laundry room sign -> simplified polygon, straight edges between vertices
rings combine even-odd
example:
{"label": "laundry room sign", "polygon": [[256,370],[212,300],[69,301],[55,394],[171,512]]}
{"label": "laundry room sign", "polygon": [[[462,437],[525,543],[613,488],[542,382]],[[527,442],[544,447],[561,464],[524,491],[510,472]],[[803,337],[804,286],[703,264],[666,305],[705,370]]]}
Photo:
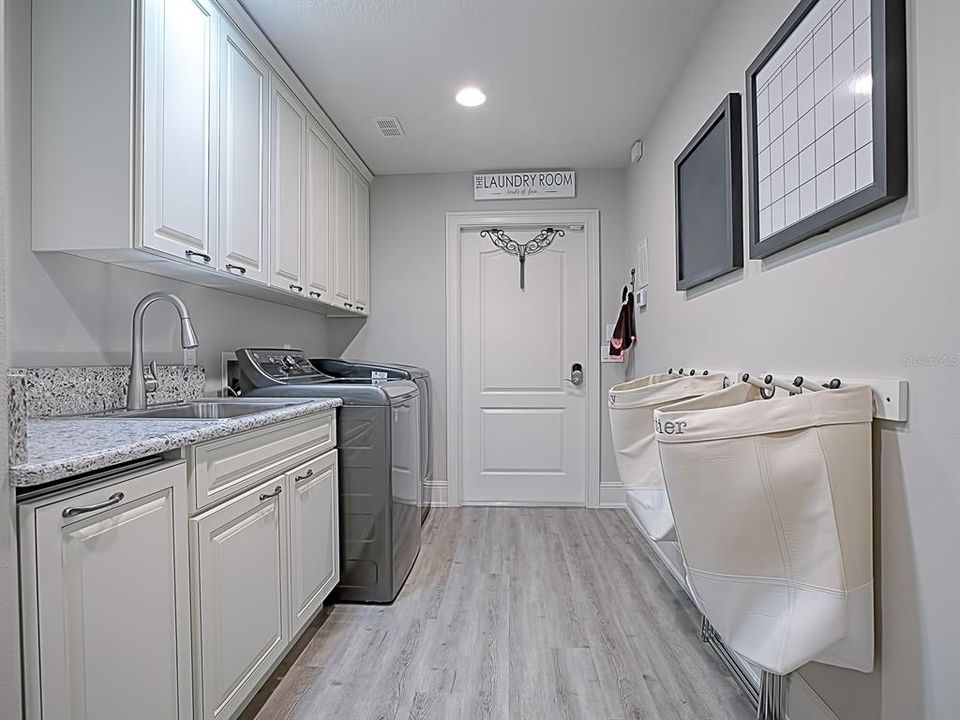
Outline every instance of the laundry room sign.
{"label": "laundry room sign", "polygon": [[575,170],[534,170],[524,171],[489,173],[474,173],[474,200],[547,198],[572,198],[576,196],[575,185]]}

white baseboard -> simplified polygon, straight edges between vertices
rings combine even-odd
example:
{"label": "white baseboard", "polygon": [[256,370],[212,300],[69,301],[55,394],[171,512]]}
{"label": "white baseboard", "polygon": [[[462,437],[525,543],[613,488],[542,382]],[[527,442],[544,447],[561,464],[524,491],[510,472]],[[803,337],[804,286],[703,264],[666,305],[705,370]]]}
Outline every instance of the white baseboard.
{"label": "white baseboard", "polygon": [[429,493],[429,498],[428,502],[431,507],[444,507],[448,505],[448,486],[446,482],[434,482],[427,485]]}
{"label": "white baseboard", "polygon": [[600,491],[599,507],[606,508],[617,507],[615,508],[625,507],[625,488],[620,484],[615,484],[607,485],[601,484]]}

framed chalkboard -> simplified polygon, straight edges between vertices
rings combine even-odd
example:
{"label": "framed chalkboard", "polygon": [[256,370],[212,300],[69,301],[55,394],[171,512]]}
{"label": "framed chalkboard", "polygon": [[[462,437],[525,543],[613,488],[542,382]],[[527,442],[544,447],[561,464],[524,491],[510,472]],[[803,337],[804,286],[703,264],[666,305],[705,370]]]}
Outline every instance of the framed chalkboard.
{"label": "framed chalkboard", "polygon": [[675,161],[675,204],[676,220],[677,290],[687,290],[715,279],[735,269],[743,267],[742,227],[743,223],[742,190],[741,95],[732,92],[721,103]]}

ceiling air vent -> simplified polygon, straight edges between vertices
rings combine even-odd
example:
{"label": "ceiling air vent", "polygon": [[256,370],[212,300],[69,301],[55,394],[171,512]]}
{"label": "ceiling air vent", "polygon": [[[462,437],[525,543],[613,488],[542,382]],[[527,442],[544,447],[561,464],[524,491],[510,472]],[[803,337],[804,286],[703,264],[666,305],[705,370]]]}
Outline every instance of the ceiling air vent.
{"label": "ceiling air vent", "polygon": [[404,136],[403,130],[400,124],[399,118],[394,116],[374,118],[375,123],[382,137],[387,138],[394,138]]}

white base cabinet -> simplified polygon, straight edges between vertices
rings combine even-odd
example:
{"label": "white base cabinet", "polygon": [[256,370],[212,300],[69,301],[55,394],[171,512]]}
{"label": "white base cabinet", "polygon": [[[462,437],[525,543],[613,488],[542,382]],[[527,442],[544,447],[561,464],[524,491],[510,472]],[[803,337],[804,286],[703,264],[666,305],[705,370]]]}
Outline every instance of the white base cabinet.
{"label": "white base cabinet", "polygon": [[[200,444],[185,450],[186,459],[166,462],[23,502],[19,508],[26,714],[27,720],[223,720],[236,718],[317,612],[340,580],[338,460],[334,411],[327,411]],[[209,487],[230,488],[208,497]]]}
{"label": "white base cabinet", "polygon": [[24,504],[20,507],[26,718],[106,720],[192,719],[193,715],[191,688],[190,622],[186,525],[186,471],[183,461]]}

